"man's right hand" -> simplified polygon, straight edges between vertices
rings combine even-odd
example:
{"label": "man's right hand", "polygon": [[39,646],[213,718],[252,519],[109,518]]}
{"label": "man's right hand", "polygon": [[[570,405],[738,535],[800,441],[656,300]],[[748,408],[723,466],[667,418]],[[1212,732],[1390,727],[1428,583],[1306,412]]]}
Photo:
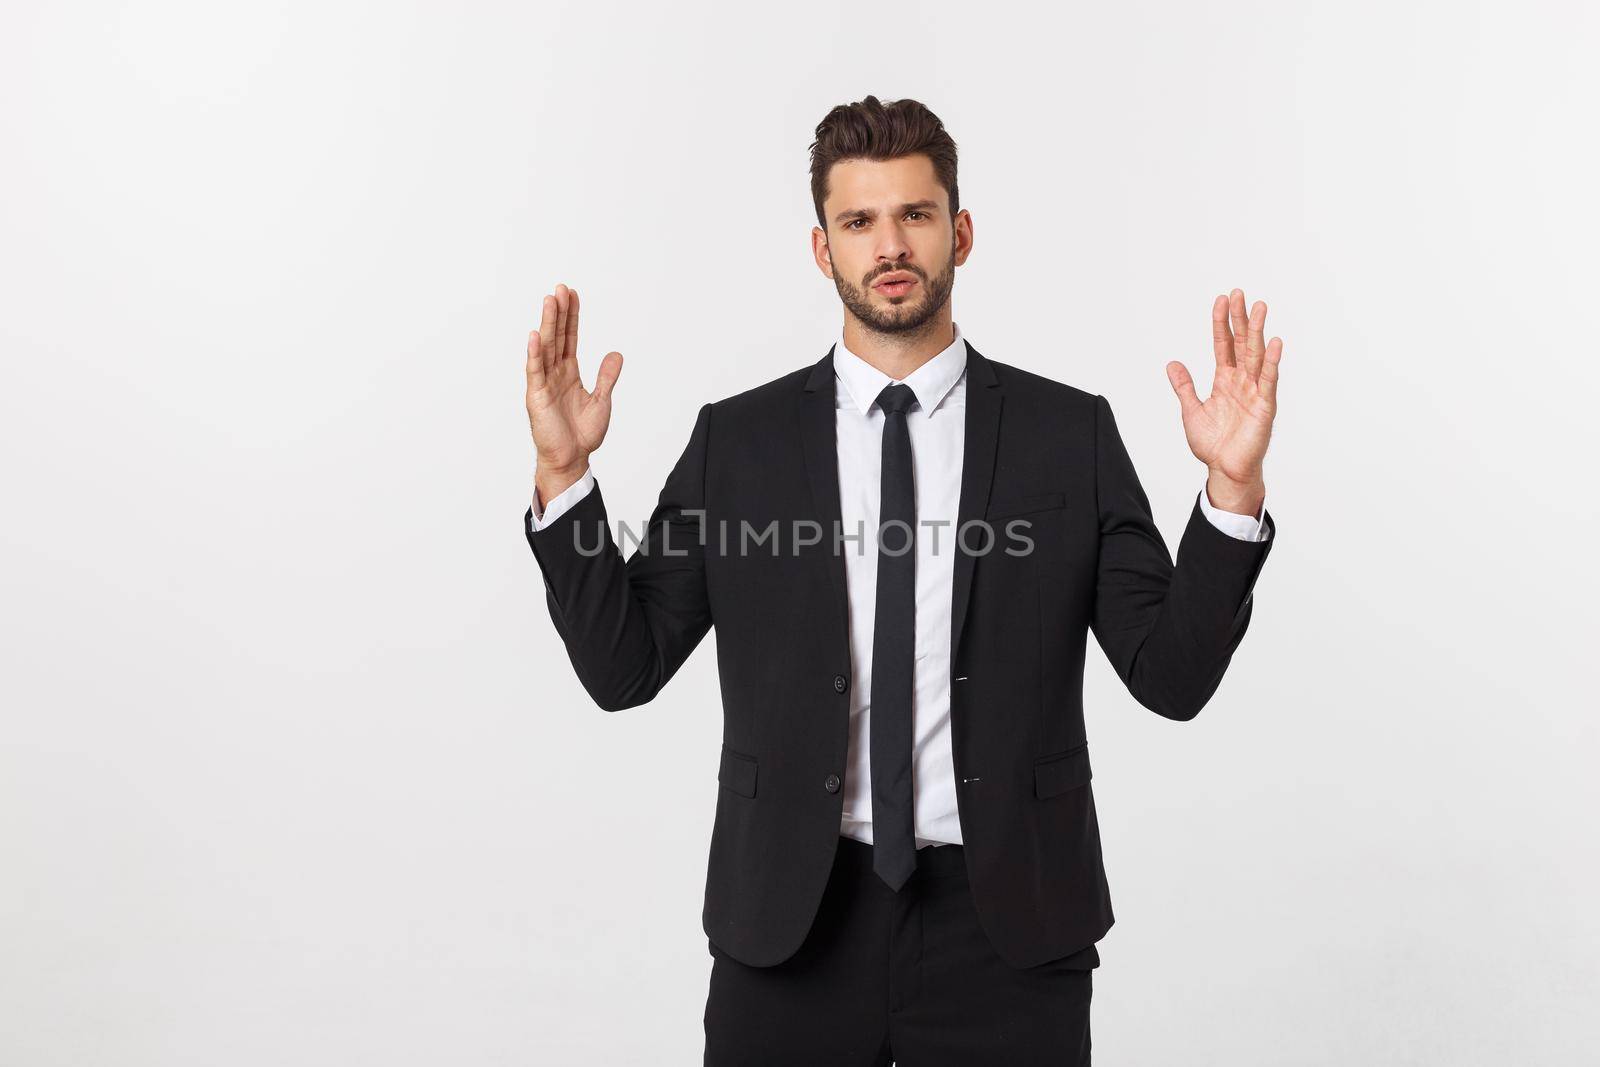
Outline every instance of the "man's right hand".
{"label": "man's right hand", "polygon": [[580,479],[588,467],[589,456],[600,447],[609,426],[612,392],[624,362],[619,352],[609,352],[601,363],[592,393],[582,386],[577,361],[579,301],[577,292],[559,283],[553,295],[544,297],[540,327],[528,335],[526,404],[536,453],[536,490],[541,501],[547,502]]}

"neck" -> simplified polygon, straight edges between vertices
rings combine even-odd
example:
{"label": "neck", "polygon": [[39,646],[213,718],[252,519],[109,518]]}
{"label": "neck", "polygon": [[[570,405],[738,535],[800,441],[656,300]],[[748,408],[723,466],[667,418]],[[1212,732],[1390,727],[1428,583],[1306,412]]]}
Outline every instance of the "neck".
{"label": "neck", "polygon": [[843,333],[844,344],[850,351],[897,382],[904,379],[953,343],[954,333],[950,308],[947,302],[940,313],[916,330],[903,333],[887,333],[871,329],[847,311]]}

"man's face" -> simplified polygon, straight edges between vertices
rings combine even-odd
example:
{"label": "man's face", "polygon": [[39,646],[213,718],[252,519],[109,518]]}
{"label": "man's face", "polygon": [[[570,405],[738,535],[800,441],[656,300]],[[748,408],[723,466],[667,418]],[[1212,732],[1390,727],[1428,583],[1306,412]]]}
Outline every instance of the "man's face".
{"label": "man's face", "polygon": [[948,210],[948,195],[936,177],[931,160],[921,153],[893,160],[845,160],[831,166],[829,192],[823,208],[828,230],[813,229],[813,248],[819,267],[833,279],[845,308],[870,329],[885,333],[912,333],[923,327],[950,301],[955,271],[971,249],[971,219],[965,210],[952,219]]}

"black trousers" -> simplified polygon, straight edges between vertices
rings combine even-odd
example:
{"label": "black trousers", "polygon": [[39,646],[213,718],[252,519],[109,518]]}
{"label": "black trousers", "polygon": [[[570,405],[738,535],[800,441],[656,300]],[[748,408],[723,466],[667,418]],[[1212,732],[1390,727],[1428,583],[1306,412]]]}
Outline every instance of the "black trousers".
{"label": "black trousers", "polygon": [[897,894],[872,872],[872,846],[841,836],[836,860],[815,922],[797,954],[775,967],[757,968],[738,962],[708,942],[714,960],[704,1018],[706,1067],[966,1067],[1077,1066],[1090,1064],[1090,1006],[1095,948],[1024,970],[1013,969],[996,955],[979,925],[970,894],[961,845],[930,846],[917,850],[918,869]]}

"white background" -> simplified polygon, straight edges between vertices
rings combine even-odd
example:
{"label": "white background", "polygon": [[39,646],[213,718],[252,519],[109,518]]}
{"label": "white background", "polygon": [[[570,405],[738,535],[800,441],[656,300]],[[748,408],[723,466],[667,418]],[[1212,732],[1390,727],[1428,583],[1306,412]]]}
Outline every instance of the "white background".
{"label": "white background", "polygon": [[520,524],[532,481],[521,364],[540,297],[562,281],[582,291],[586,376],[611,347],[626,355],[611,435],[594,461],[616,521],[643,522],[700,406],[820,359],[842,321],[836,293],[810,261],[806,146],[827,108],[871,94],[922,99],[953,131],[977,247],[956,280],[955,319],[984,354],[1107,395],[1172,549],[1202,480],[1162,367],[1181,358],[1208,392],[1212,296],[1239,285],[1286,344],[1267,495],[1280,537],[1258,583],[1252,627],[1220,691],[1195,723],[1170,724],[1136,706],[1092,642],[1085,696],[1116,923],[1095,982],[1097,1064],[1580,1064],[1600,1042],[1594,607],[1597,175],[1594,8],[1583,5],[857,5],[469,5],[7,4],[0,40],[3,516],[0,526],[0,1061],[11,1067],[70,1065],[681,1064],[699,1062],[709,965],[700,914],[721,724],[712,639],[651,706],[607,716],[585,697],[555,632]]}

